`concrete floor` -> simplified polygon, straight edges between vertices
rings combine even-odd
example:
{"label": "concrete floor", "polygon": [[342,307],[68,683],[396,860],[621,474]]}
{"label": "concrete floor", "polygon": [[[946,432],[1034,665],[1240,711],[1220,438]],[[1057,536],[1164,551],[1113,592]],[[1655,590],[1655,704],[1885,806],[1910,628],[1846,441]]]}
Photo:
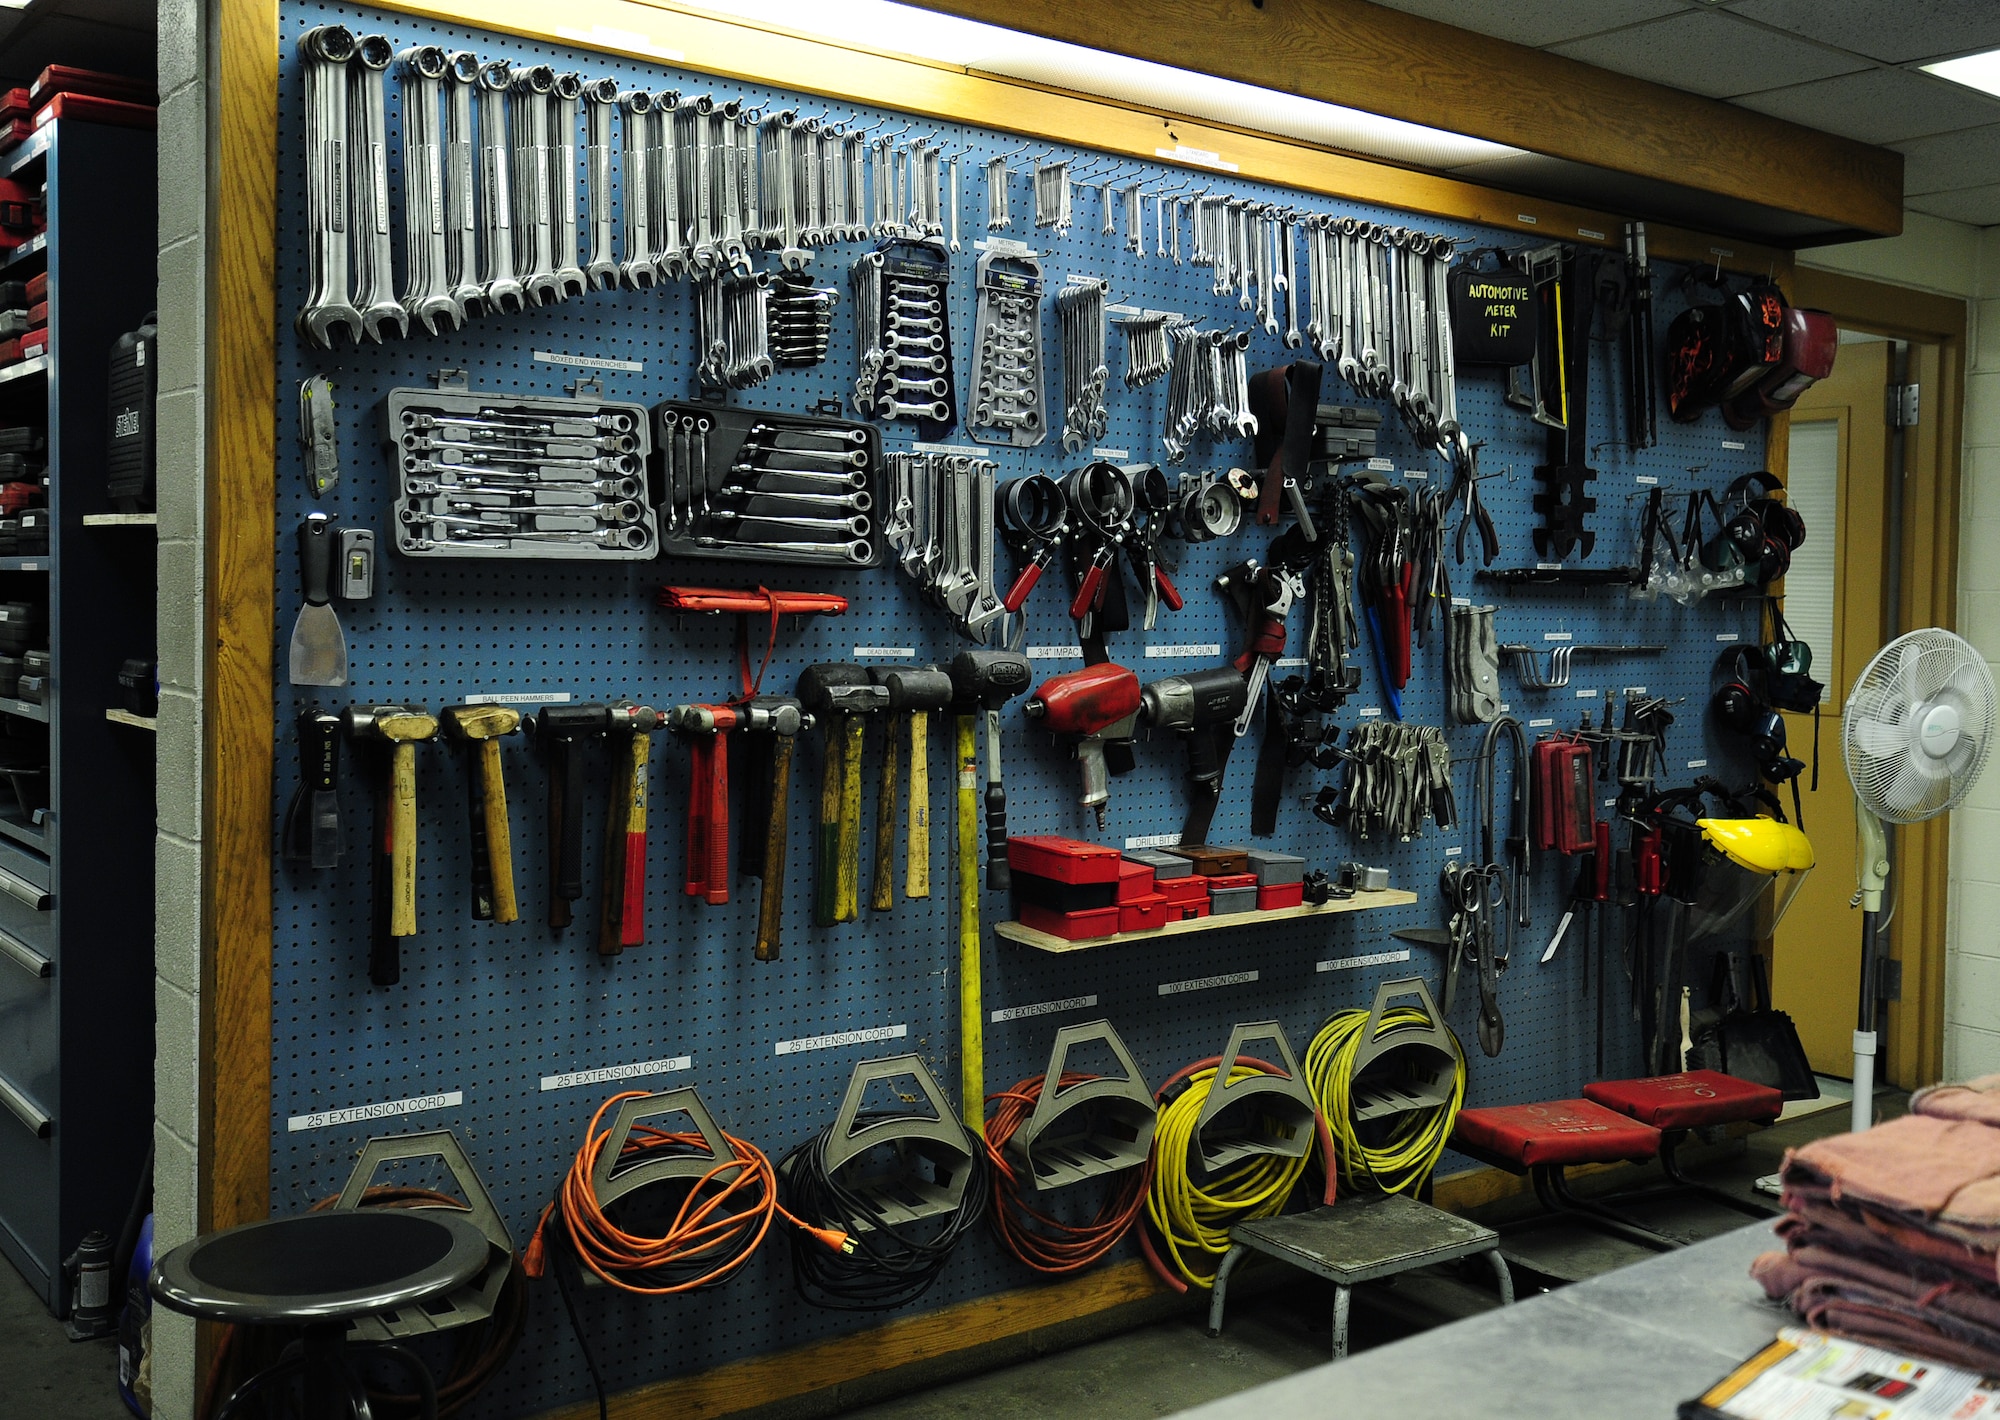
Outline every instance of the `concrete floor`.
{"label": "concrete floor", "polygon": [[[1190,1312],[1059,1353],[843,1413],[844,1420],[1025,1420],[1082,1409],[1096,1420],[1130,1420],[1167,1415],[1324,1363],[1330,1355],[1331,1287],[1303,1277],[1232,1302],[1222,1338],[1205,1335],[1205,1313]],[[1461,1277],[1455,1269],[1431,1269],[1356,1289],[1350,1327],[1350,1350],[1364,1350],[1498,1305],[1482,1264]],[[1508,1239],[1519,1294],[1616,1269],[1654,1254],[1586,1229],[1552,1227]],[[1793,1116],[1746,1139],[1740,1153],[1688,1174],[1748,1198],[1756,1178],[1776,1171],[1786,1149],[1848,1128],[1844,1100],[1828,1100],[1837,1107]],[[1746,1224],[1744,1214],[1705,1200],[1683,1198],[1630,1210],[1650,1226],[1692,1242]],[[1878,1119],[1902,1113],[1902,1096],[1879,1096]],[[1536,1211],[1532,1198],[1488,1211],[1500,1217]]]}
{"label": "concrete floor", "polygon": [[7,1398],[0,1402],[0,1414],[72,1420],[131,1420],[117,1392],[117,1352],[114,1338],[72,1343],[67,1339],[62,1324],[51,1317],[41,1299],[10,1265],[0,1262],[0,1391]]}
{"label": "concrete floor", "polygon": [[[1247,1285],[1233,1299],[1224,1336],[1212,1340],[1204,1332],[1205,1313],[1188,1312],[1002,1368],[843,1412],[848,1420],[1012,1420],[1083,1411],[1097,1420],[1127,1420],[1168,1415],[1322,1363],[1328,1355],[1332,1289],[1281,1270],[1262,1291]],[[0,1389],[9,1397],[0,1412],[72,1420],[117,1420],[128,1415],[116,1393],[116,1354],[113,1340],[72,1343],[12,1268],[0,1265]],[[1483,1265],[1462,1277],[1453,1269],[1432,1269],[1356,1290],[1351,1324],[1350,1348],[1360,1351],[1497,1305]],[[1509,1239],[1519,1293],[1610,1271],[1650,1255],[1641,1248],[1582,1229],[1551,1228]],[[1690,1173],[1749,1198],[1755,1178],[1776,1171],[1785,1149],[1846,1129],[1847,1110],[1839,1107],[1791,1117],[1749,1137],[1733,1157]],[[1711,1202],[1681,1199],[1642,1210],[1647,1224],[1692,1241],[1744,1224],[1743,1215]],[[1877,1104],[1880,1119],[1901,1113],[1902,1098],[1884,1095]],[[1531,1199],[1490,1210],[1501,1216],[1534,1210]]]}

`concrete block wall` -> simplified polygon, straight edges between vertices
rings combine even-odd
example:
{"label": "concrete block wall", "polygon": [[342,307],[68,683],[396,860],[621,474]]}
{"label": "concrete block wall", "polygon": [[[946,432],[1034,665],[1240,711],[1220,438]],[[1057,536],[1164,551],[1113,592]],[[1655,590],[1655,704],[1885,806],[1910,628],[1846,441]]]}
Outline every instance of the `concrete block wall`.
{"label": "concrete block wall", "polygon": [[[1963,806],[1954,811],[1948,933],[1946,1075],[1955,1078],[2000,1072],[2000,757],[1996,757]],[[1976,285],[1973,294],[1962,495],[1959,629],[2000,675],[2000,226],[1980,232]]]}
{"label": "concrete block wall", "polygon": [[[209,226],[211,14],[205,0],[158,0],[159,342],[162,354],[157,405],[159,522],[157,643],[161,689],[157,739],[155,1244],[161,1251],[194,1236],[197,1230],[202,939],[202,708],[204,653],[204,537],[205,339]],[[153,1414],[157,1420],[193,1420],[197,1393],[193,1322],[158,1307],[153,1318]]]}
{"label": "concrete block wall", "polygon": [[[1905,233],[1896,238],[1802,252],[1800,262],[1955,297],[1968,301],[1968,363],[1964,428],[1958,632],[1978,647],[2000,675],[2000,227],[1978,228],[1907,212]],[[1953,812],[1947,931],[1945,1079],[2000,1072],[2000,756],[1996,758],[1965,804]]]}

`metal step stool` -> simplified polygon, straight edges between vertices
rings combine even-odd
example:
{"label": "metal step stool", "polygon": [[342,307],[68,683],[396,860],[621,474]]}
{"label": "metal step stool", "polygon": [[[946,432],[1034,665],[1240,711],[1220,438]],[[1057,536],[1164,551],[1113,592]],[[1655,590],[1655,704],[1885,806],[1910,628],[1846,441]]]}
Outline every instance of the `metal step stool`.
{"label": "metal step stool", "polygon": [[1350,1294],[1354,1285],[1478,1254],[1485,1254],[1496,1276],[1502,1306],[1514,1301],[1511,1273],[1499,1250],[1499,1236],[1493,1230],[1400,1194],[1347,1196],[1332,1205],[1297,1214],[1242,1223],[1230,1229],[1231,1246],[1215,1275],[1207,1331],[1211,1337],[1221,1335],[1228,1279],[1247,1252],[1261,1253],[1334,1283],[1336,1289],[1332,1326],[1332,1354],[1335,1361],[1347,1356]]}

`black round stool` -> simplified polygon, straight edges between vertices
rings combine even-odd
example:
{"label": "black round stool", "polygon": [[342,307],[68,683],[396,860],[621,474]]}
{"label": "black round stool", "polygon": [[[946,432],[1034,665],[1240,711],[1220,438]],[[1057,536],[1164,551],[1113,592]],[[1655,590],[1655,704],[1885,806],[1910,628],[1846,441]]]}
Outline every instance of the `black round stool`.
{"label": "black round stool", "polygon": [[[154,1299],[169,1309],[199,1318],[242,1325],[299,1327],[302,1335],[273,1365],[242,1383],[217,1412],[216,1420],[248,1415],[253,1401],[280,1401],[297,1380],[302,1420],[367,1420],[370,1412],[363,1383],[349,1362],[345,1340],[350,1319],[438,1297],[473,1278],[488,1261],[490,1245],[484,1234],[463,1215],[441,1210],[365,1209],[305,1213],[238,1226],[182,1244],[156,1260],[148,1283]],[[409,1369],[421,1397],[423,1420],[435,1420],[434,1382],[419,1358],[401,1346],[377,1345]]]}

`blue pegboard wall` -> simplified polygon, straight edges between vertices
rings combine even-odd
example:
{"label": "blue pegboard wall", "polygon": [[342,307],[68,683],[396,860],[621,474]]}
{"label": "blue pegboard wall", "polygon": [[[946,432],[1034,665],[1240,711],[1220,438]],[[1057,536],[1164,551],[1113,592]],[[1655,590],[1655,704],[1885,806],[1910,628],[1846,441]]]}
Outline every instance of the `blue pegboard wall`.
{"label": "blue pegboard wall", "polygon": [[[441,742],[419,750],[419,935],[405,943],[403,982],[377,989],[367,979],[370,797],[351,768],[342,792],[346,853],[337,869],[317,873],[275,863],[272,1209],[293,1212],[337,1191],[369,1134],[449,1126],[462,1140],[522,1246],[596,1107],[614,1089],[696,1084],[722,1124],[777,1157],[828,1121],[857,1059],[915,1050],[953,1093],[958,1078],[947,722],[932,734],[933,895],[828,931],[808,926],[810,802],[818,780],[818,736],[802,748],[793,786],[784,958],[753,962],[755,884],[720,908],[691,902],[680,890],[687,758],[669,735],[655,744],[646,945],[605,963],[592,948],[606,765],[587,753],[586,898],[567,934],[548,933],[542,766],[519,736],[504,747],[523,921],[501,928],[469,917],[464,761]],[[735,630],[730,618],[671,618],[651,605],[660,583],[830,589],[852,599],[848,615],[784,628],[764,684],[787,692],[807,663],[854,658],[855,647],[914,648],[921,663],[958,649],[948,625],[893,568],[820,574],[752,565],[422,562],[386,555],[373,602],[338,605],[350,646],[350,687],[330,693],[279,685],[272,706],[283,747],[302,705],[416,701],[434,709],[484,691],[671,704],[714,700],[735,689]],[[301,345],[289,323],[307,288],[298,33],[328,21],[387,35],[397,50],[422,42],[618,79],[621,87],[676,88],[821,113],[816,100],[356,7],[285,2],[280,56],[278,582],[279,657],[300,603],[294,529],[311,502],[293,426],[296,381],[323,372],[336,389],[342,475],[322,509],[391,540],[393,469],[383,447],[381,401],[449,366],[496,395],[559,396],[584,370],[536,358],[537,351],[642,361],[642,373],[604,372],[606,396],[645,404],[693,396],[690,290],[594,293],[546,311],[475,321],[459,334],[325,353]],[[1391,929],[1437,924],[1433,890],[1449,849],[1475,846],[1470,828],[1402,844],[1354,844],[1305,808],[1322,775],[1294,774],[1273,843],[1327,866],[1351,858],[1386,864],[1417,905],[1275,928],[1252,921],[1205,935],[1057,956],[987,939],[986,1012],[1082,999],[1088,1003],[987,1025],[988,1089],[1041,1072],[1057,1026],[1102,1015],[1111,1018],[1153,1082],[1222,1046],[1233,1021],[1280,1018],[1299,1053],[1328,1012],[1366,1004],[1380,980],[1416,969],[1437,980],[1435,953],[1343,970],[1320,964],[1402,949]],[[1491,590],[1453,563],[1454,592],[1497,603],[1500,640],[1659,641],[1670,651],[1644,660],[1580,662],[1573,687],[1533,694],[1502,672],[1514,715],[1569,727],[1610,685],[1685,697],[1669,740],[1668,771],[1685,783],[1693,760],[1742,781],[1749,767],[1708,736],[1703,715],[1718,641],[1756,636],[1754,603],[1630,602],[1619,589]],[[804,1304],[793,1291],[784,1241],[777,1236],[722,1293],[657,1302],[593,1293],[583,1309],[607,1383],[614,1391],[875,1324]],[[1594,1071],[1593,1004],[1574,939],[1548,967],[1535,964],[1569,885],[1571,864],[1542,861],[1533,920],[1500,987],[1507,1047],[1491,1061],[1471,1046],[1475,992],[1465,992],[1452,1021],[1470,1051],[1470,1104],[1574,1096]],[[1716,488],[1761,465],[1761,432],[1731,436],[1713,416],[1689,428],[1664,423],[1654,450],[1597,449],[1597,566],[1628,559],[1648,486]],[[1016,172],[1013,235],[1037,246],[1053,286],[1070,272],[1108,277],[1114,302],[1185,312],[1207,324],[1242,325],[1234,300],[1209,295],[1207,271],[1131,254],[1101,231],[1095,190],[1083,190],[1067,234],[1033,229],[1027,178]],[[1111,639],[1112,656],[1150,678],[1218,663],[1245,635],[1211,587],[1214,575],[1268,543],[1252,531],[1182,553],[1185,610]],[[1502,403],[1498,375],[1471,371],[1459,381],[1460,416],[1499,478],[1484,485],[1508,566],[1532,561],[1530,492],[1542,431]],[[526,1415],[586,1395],[589,1382],[550,1288],[536,1286],[520,1351],[477,1402],[480,1416]],[[1090,836],[1067,752],[1028,730],[1016,704],[1003,718],[1012,831]],[[912,129],[965,152],[951,313],[959,371],[968,368],[974,236],[985,236],[982,160],[1021,145],[996,133],[834,105],[833,118]],[[1106,842],[1177,830],[1184,812],[1182,749],[1169,740],[1140,744],[1138,771],[1114,780]],[[802,412],[852,385],[855,329],[844,294],[828,362],[731,397],[744,406]],[[1522,238],[1201,172],[1195,187],[1432,230],[1486,246]],[[965,1240],[921,1308],[939,1307],[1034,1281],[982,1231]],[[1166,382],[1128,392],[1115,332],[1107,445],[1157,460]],[[1236,752],[1211,842],[1246,841],[1254,743]],[[1418,650],[1405,718],[1443,722],[1440,647]],[[544,1077],[687,1056],[686,1068],[615,1083],[544,1089]],[[1030,646],[1075,644],[1052,579],[1031,601]],[[1443,474],[1387,409],[1380,449],[1401,470]],[[1052,154],[1178,188],[1188,173],[1055,146]],[[1053,437],[1039,450],[993,449],[1004,478],[1068,467]],[[1613,381],[1600,357],[1591,387],[1593,443],[1619,437]],[[443,1096],[449,1101],[376,1119],[298,1127],[318,1113]],[[1606,1065],[1613,1075],[1638,1068],[1634,1030],[1614,1011]],[[1478,728],[1448,730],[1465,814]],[[808,270],[844,292],[854,246],[823,249]],[[1334,719],[1345,729],[1380,698],[1372,657],[1363,652],[1364,690]],[[1187,468],[1248,463],[1247,443],[1196,447]],[[780,1054],[779,1043],[845,1032],[890,1038]],[[1259,330],[1248,355],[1253,373],[1292,356]],[[1161,984],[1249,973],[1234,985],[1161,995]],[[1661,332],[1680,304],[1668,267],[1658,276]],[[273,828],[297,777],[290,753],[281,755]],[[390,152],[399,148],[398,88],[390,84]],[[907,447],[910,429],[885,426],[885,448]],[[1004,898],[984,895],[987,921],[1006,914]],[[1353,401],[1329,370],[1324,398]],[[869,735],[869,800],[880,738]],[[1042,676],[1081,661],[1037,660]]]}

